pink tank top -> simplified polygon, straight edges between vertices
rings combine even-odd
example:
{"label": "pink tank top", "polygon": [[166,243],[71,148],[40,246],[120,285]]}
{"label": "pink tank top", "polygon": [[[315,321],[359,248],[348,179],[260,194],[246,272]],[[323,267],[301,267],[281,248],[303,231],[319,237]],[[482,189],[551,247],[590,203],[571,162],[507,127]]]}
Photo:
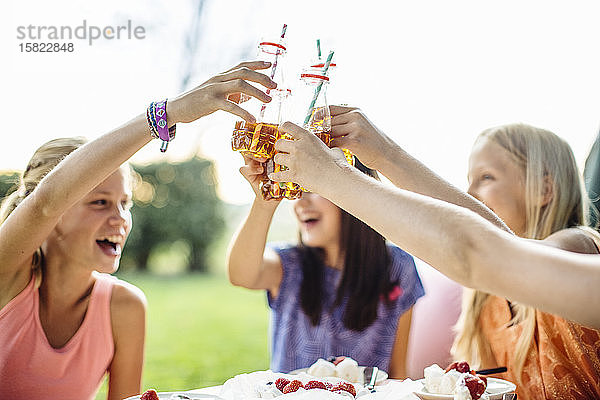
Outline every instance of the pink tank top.
{"label": "pink tank top", "polygon": [[39,313],[39,294],[33,278],[26,288],[0,310],[0,397],[4,399],[18,400],[23,399],[75,399],[80,400],[93,399],[111,362],[114,352],[114,347],[110,314],[110,299],[113,286],[117,279],[107,274],[95,274],[97,279],[92,290],[87,311],[81,326],[72,338],[62,348],[56,349],[49,344],[40,322]]}

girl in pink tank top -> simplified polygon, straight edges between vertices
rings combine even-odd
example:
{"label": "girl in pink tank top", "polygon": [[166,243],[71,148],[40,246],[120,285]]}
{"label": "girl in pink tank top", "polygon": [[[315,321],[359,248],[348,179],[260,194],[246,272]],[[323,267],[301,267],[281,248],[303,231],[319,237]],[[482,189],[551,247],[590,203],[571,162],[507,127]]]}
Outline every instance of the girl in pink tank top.
{"label": "girl in pink tank top", "polygon": [[[105,374],[109,373],[108,400],[122,399],[140,393],[145,335],[145,297],[138,288],[108,276],[118,268],[122,248],[131,229],[131,193],[129,169],[120,165],[155,137],[163,139],[162,152],[174,136],[176,122],[190,122],[223,108],[251,123],[256,119],[230,100],[244,93],[267,103],[271,99],[262,91],[242,80],[248,79],[272,89],[276,86],[267,76],[255,70],[267,69],[271,64],[260,62],[243,63],[170,101],[153,102],[145,112],[122,126],[87,144],[82,138],[55,139],[41,146],[34,154],[22,176],[19,189],[5,199],[0,210],[0,398],[13,400],[50,399],[93,399]],[[48,121],[49,126],[58,125],[58,121]]]}

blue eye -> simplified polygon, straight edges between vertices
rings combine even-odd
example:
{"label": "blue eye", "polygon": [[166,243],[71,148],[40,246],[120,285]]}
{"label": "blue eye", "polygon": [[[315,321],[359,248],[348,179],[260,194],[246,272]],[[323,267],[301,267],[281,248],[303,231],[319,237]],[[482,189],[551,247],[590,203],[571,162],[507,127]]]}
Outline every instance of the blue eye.
{"label": "blue eye", "polygon": [[108,202],[104,199],[101,199],[93,201],[92,200],[91,204],[96,205],[106,205],[107,203]]}

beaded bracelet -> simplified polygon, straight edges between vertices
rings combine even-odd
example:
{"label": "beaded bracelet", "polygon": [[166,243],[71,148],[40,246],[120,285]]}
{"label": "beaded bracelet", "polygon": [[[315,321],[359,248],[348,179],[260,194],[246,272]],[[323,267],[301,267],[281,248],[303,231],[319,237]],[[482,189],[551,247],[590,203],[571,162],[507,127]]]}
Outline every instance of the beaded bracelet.
{"label": "beaded bracelet", "polygon": [[151,135],[153,139],[162,139],[161,149],[160,147],[161,152],[165,152],[167,149],[169,141],[174,140],[176,133],[176,124],[169,128],[167,128],[167,101],[166,99],[160,102],[152,102],[147,109],[146,116]]}

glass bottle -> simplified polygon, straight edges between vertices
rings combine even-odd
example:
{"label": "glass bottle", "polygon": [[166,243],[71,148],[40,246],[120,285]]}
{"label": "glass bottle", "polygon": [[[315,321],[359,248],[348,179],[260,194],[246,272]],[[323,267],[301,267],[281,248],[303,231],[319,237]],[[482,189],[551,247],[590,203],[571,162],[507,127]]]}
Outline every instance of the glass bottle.
{"label": "glass bottle", "polygon": [[264,40],[259,43],[257,59],[263,61],[268,61],[272,64],[267,74],[278,84],[276,89],[267,89],[266,93],[272,97],[272,102],[264,103],[252,97],[242,94],[239,99],[245,109],[255,116],[257,123],[250,123],[242,120],[235,123],[231,141],[233,150],[251,154],[260,158],[271,158],[274,154],[274,143],[280,137],[278,128],[281,121],[281,110],[284,102],[291,92],[285,87],[284,68],[286,49],[283,39],[278,42]]}

